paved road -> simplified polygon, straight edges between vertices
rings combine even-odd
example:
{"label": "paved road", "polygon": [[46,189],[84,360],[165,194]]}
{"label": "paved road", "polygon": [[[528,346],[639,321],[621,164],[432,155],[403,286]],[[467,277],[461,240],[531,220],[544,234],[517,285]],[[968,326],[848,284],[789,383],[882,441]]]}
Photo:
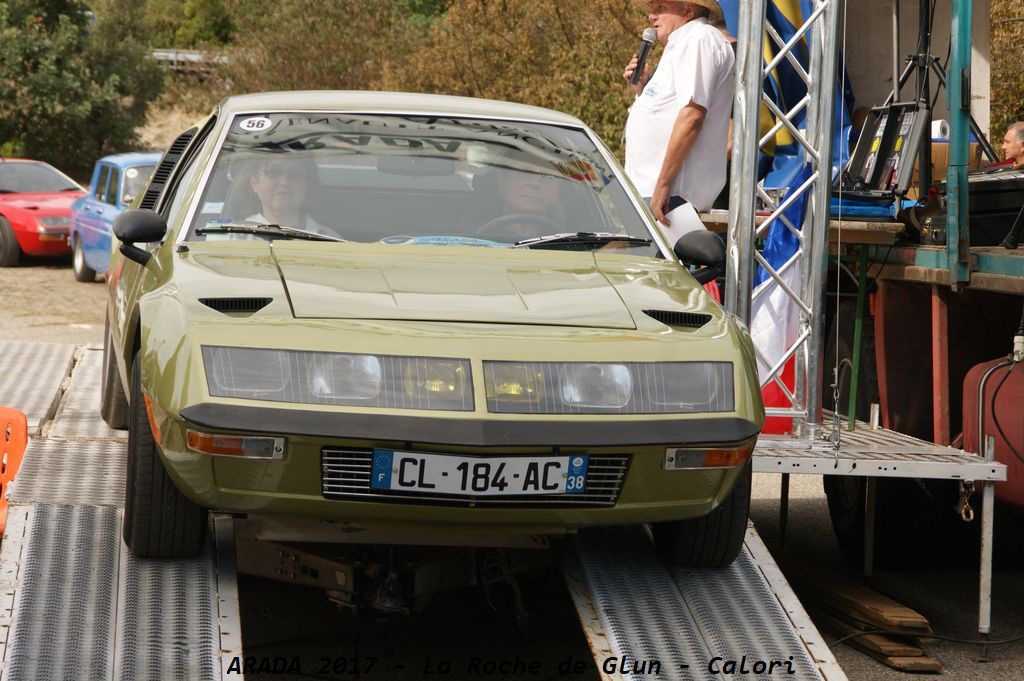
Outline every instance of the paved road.
{"label": "paved road", "polygon": [[[548,593],[560,589],[558,580],[542,579],[532,584],[526,598],[537,626],[530,640],[510,642],[509,625],[483,605],[475,592],[443,598],[395,638],[369,647],[388,650],[411,661],[410,674],[425,656],[434,655],[434,660],[463,653],[463,646],[437,633],[450,630],[452,617],[477,624],[459,632],[459,641],[474,641],[482,656],[519,655],[557,661],[586,652],[579,634],[571,630],[573,617],[564,593]],[[47,259],[0,271],[0,340],[31,340],[82,344],[102,342],[103,314],[106,289],[102,283],[84,284],[74,281],[68,261]],[[787,548],[778,547],[778,475],[758,474],[755,483],[751,515],[767,545],[780,557],[804,560],[833,571],[851,574],[842,562],[832,534],[819,476],[793,476]],[[938,569],[878,573],[871,585],[927,616],[938,635],[977,640],[977,575],[975,571]],[[946,642],[928,642],[926,649],[944,664],[943,680],[972,681],[979,679],[1024,679],[1024,642],[991,646]],[[247,610],[247,641],[265,643],[257,654],[279,654],[273,641],[302,632],[293,628],[297,595],[292,590],[248,577],[242,583],[243,609]],[[992,639],[1024,636],[1024,574],[1017,563],[997,569],[994,584]],[[328,632],[326,637],[303,639],[286,647],[291,654],[336,651],[352,655],[351,643],[343,644],[350,621],[336,618],[316,594],[299,613],[308,631]],[[842,644],[834,652],[852,681],[907,679],[906,675],[886,668]],[[1004,535],[1022,536],[1020,527],[996,520]],[[593,678],[589,672],[573,678]]]}

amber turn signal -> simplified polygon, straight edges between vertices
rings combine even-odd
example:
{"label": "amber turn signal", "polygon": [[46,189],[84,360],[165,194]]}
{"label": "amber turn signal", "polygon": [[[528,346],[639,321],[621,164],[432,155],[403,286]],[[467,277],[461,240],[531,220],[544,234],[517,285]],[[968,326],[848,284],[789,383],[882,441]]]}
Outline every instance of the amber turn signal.
{"label": "amber turn signal", "polygon": [[194,451],[212,455],[264,459],[282,459],[284,454],[284,438],[247,437],[207,434],[189,429],[186,434],[187,446]]}
{"label": "amber turn signal", "polygon": [[663,469],[668,470],[719,468],[732,468],[743,464],[751,457],[754,447],[754,441],[750,441],[737,447],[708,449],[700,448],[667,448],[663,464]]}

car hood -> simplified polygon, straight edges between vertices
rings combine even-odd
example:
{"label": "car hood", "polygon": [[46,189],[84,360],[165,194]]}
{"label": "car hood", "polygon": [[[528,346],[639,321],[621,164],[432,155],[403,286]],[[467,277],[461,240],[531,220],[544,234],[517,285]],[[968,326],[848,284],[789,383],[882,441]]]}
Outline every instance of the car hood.
{"label": "car hood", "polygon": [[272,249],[296,319],[372,319],[553,325],[635,329],[633,318],[612,283],[597,266],[592,254],[442,246],[347,245],[343,247],[310,249],[311,244],[277,241]]}
{"label": "car hood", "polygon": [[25,210],[36,210],[54,213],[66,212],[70,211],[71,204],[78,198],[85,194],[82,192],[70,192],[14,194],[0,195],[0,203]]}
{"label": "car hood", "polygon": [[[718,307],[677,263],[649,258],[597,253],[464,247],[275,241],[273,245],[251,241],[198,243],[175,265],[175,284],[184,298],[194,300],[211,296],[272,298],[288,305],[285,309],[296,319],[380,320],[514,324],[657,331],[663,327],[644,313],[650,310],[701,312],[709,319],[722,317]],[[283,312],[275,303],[262,314]],[[714,323],[706,331],[713,334],[721,330]]]}

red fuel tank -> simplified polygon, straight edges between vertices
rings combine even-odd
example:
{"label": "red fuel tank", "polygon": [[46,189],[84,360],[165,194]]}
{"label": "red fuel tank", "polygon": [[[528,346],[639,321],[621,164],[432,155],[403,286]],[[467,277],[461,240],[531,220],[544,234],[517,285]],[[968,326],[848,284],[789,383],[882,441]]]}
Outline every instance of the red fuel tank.
{"label": "red fuel tank", "polygon": [[[979,415],[986,435],[995,437],[996,459],[1007,466],[1007,482],[996,484],[996,498],[1001,504],[1010,506],[1020,512],[1024,512],[1024,465],[1014,455],[1008,443],[1012,443],[1017,452],[1024,456],[1024,362],[996,368],[986,381],[983,409],[979,414],[979,386],[984,375],[991,368],[1005,362],[1005,357],[974,366],[966,375],[963,386],[963,406],[964,450],[977,453],[981,451],[984,443],[979,443]],[[1000,434],[995,422],[997,418],[1005,438]],[[993,397],[998,392],[993,412]]]}

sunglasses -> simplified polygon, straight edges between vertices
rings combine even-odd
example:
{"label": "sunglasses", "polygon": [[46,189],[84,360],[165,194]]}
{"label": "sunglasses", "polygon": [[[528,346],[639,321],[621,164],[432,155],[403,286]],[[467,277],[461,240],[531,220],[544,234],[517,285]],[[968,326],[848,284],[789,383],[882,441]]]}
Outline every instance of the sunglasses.
{"label": "sunglasses", "polygon": [[260,169],[261,174],[268,179],[273,180],[278,180],[287,175],[289,179],[299,181],[305,181],[307,177],[306,170],[301,168],[288,168],[277,166],[268,166]]}

